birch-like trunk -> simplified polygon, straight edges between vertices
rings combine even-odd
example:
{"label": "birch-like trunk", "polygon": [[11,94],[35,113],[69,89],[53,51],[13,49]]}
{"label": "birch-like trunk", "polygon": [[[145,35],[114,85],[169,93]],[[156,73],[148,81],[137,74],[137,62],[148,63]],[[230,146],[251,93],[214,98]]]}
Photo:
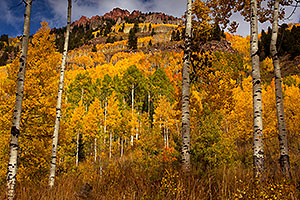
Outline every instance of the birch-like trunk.
{"label": "birch-like trunk", "polygon": [[164,122],[163,133],[164,143],[164,147],[166,147],[166,125]]}
{"label": "birch-like trunk", "polygon": [[112,133],[110,130],[109,135],[109,157],[111,160],[112,154]]}
{"label": "birch-like trunk", "polygon": [[253,159],[254,177],[260,180],[264,180],[264,155],[263,136],[263,132],[262,109],[261,86],[261,81],[259,64],[258,45],[258,30],[257,25],[258,27],[257,12],[257,0],[251,0],[250,5],[251,3],[251,16],[250,20],[251,32],[251,53],[252,67],[253,89],[253,146]]}
{"label": "birch-like trunk", "polygon": [[[133,121],[134,107],[134,83],[132,86],[131,96],[132,94],[132,100],[131,104],[132,110],[132,119]],[[132,147],[134,143],[133,138],[134,138],[131,134],[131,143]],[[132,127],[132,135],[133,133],[134,127]]]}
{"label": "birch-like trunk", "polygon": [[270,50],[273,61],[275,80],[275,89],[276,103],[277,115],[279,134],[280,156],[279,160],[282,172],[285,177],[289,179],[291,177],[290,170],[290,166],[288,148],[288,143],[287,132],[285,122],[284,111],[283,100],[282,89],[281,78],[280,63],[276,46],[278,34],[278,26],[279,4],[279,0],[275,0],[273,17],[272,32],[270,48]]}
{"label": "birch-like trunk", "polygon": [[[138,119],[138,127],[136,129],[136,140],[140,139],[139,138],[140,126],[140,122],[139,118]],[[139,116],[140,115],[138,111],[138,116],[139,117]]]}
{"label": "birch-like trunk", "polygon": [[150,119],[150,113],[151,99],[151,95],[149,90],[148,93],[148,115]]}
{"label": "birch-like trunk", "polygon": [[95,136],[94,143],[94,161],[96,164],[97,160],[97,139]]}
{"label": "birch-like trunk", "polygon": [[168,125],[168,121],[166,118],[166,147],[169,148],[169,135],[168,137],[169,134]]}
{"label": "birch-like trunk", "polygon": [[182,86],[182,153],[181,151],[182,157],[182,168],[183,172],[189,172],[191,167],[190,164],[190,127],[189,104],[189,99],[190,79],[189,75],[190,71],[191,50],[192,28],[192,0],[187,0],[186,23],[185,40],[185,44],[183,62],[182,79],[183,77]]}
{"label": "birch-like trunk", "polygon": [[78,167],[79,163],[79,136],[80,138],[79,127],[77,132],[76,147],[76,167]]}
{"label": "birch-like trunk", "polygon": [[25,69],[27,60],[28,42],[29,38],[30,24],[31,10],[32,0],[27,0],[26,5],[24,19],[24,23],[22,43],[22,47],[20,56],[20,60],[18,76],[17,81],[17,88],[15,106],[13,117],[13,121],[11,131],[10,151],[9,158],[7,173],[7,191],[8,199],[10,200],[14,199],[15,191],[16,179],[17,171],[18,163],[17,165],[18,155],[19,141],[20,130],[20,126],[22,107],[23,96],[25,76]]}
{"label": "birch-like trunk", "polygon": [[121,148],[120,157],[122,158],[123,157],[123,153],[124,149],[123,144],[124,140],[123,139],[123,135],[121,138]]}
{"label": "birch-like trunk", "polygon": [[64,80],[65,67],[67,56],[68,47],[70,31],[71,17],[72,0],[68,0],[67,21],[66,37],[65,38],[64,49],[62,58],[61,69],[59,84],[58,94],[57,98],[56,117],[54,129],[53,140],[52,144],[51,163],[50,169],[49,184],[50,188],[54,187],[55,177],[56,163],[57,157],[57,153],[58,141],[59,131],[61,116],[61,112],[62,96],[63,92]]}
{"label": "birch-like trunk", "polygon": [[107,128],[107,124],[106,126],[107,122],[106,123],[107,115],[107,96],[105,99],[104,115],[104,145],[105,143],[105,136]]}
{"label": "birch-like trunk", "polygon": [[99,157],[99,173],[101,177],[102,175],[102,156],[101,158],[102,154],[101,144],[98,146],[100,146],[99,150],[100,148]]}

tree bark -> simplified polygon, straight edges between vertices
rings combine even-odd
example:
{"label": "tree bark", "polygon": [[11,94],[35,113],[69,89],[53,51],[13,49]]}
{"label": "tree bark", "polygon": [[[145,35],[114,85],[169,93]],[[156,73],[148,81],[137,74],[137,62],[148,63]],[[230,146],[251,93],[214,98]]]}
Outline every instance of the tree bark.
{"label": "tree bark", "polygon": [[17,81],[17,88],[15,106],[13,117],[13,121],[11,131],[10,151],[9,158],[7,173],[7,189],[8,199],[10,200],[14,199],[15,194],[15,190],[17,170],[18,164],[17,165],[18,156],[19,140],[20,130],[20,126],[22,107],[23,95],[24,89],[25,73],[25,69],[27,61],[28,44],[30,28],[30,22],[31,12],[32,0],[27,0],[26,5],[24,19],[24,23],[22,43],[22,47],[20,56],[20,60],[18,76]]}
{"label": "tree bark", "polygon": [[97,160],[97,139],[95,136],[94,143],[94,161],[96,164]]}
{"label": "tree bark", "polygon": [[[133,120],[134,106],[134,84],[132,84],[132,93],[131,91],[132,95],[131,93],[132,97],[132,101],[131,103],[132,111],[132,120]],[[134,143],[133,139],[133,136],[132,134],[131,137],[131,145],[132,147]],[[134,130],[134,127],[132,127],[132,133],[133,135]]]}
{"label": "tree bark", "polygon": [[101,177],[102,175],[102,151],[101,142],[99,145],[99,173]]}
{"label": "tree bark", "polygon": [[278,34],[278,26],[279,4],[279,0],[275,0],[273,18],[272,29],[272,33],[270,46],[270,50],[273,62],[275,79],[275,91],[276,103],[277,115],[279,134],[278,139],[279,137],[280,152],[280,156],[279,163],[280,161],[281,170],[284,176],[288,179],[291,177],[290,170],[290,166],[288,148],[288,143],[287,132],[285,122],[284,111],[283,100],[282,89],[281,78],[280,63],[276,46]]}
{"label": "tree bark", "polygon": [[182,86],[182,149],[181,153],[182,157],[182,170],[187,173],[190,172],[190,167],[191,169],[190,162],[190,127],[189,104],[189,99],[190,79],[189,75],[190,71],[191,50],[192,28],[192,0],[187,0],[186,24],[185,40],[185,44],[183,62],[183,68],[182,79],[183,77]]}
{"label": "tree bark", "polygon": [[62,93],[63,93],[64,80],[65,66],[67,57],[69,38],[70,32],[71,16],[72,0],[68,0],[67,22],[66,36],[65,38],[64,49],[62,58],[61,69],[59,84],[58,94],[57,98],[56,117],[55,125],[54,128],[53,141],[52,145],[51,162],[50,171],[49,182],[49,186],[52,188],[54,186],[55,178],[56,163],[57,157],[57,153],[58,141],[59,131],[61,116]]}
{"label": "tree bark", "polygon": [[109,135],[109,157],[111,160],[112,154],[112,133],[110,130]]}
{"label": "tree bark", "polygon": [[106,123],[107,113],[107,96],[105,99],[104,115],[104,138],[105,136],[107,127]]}
{"label": "tree bark", "polygon": [[262,109],[261,86],[261,81],[259,64],[258,45],[258,30],[257,25],[258,27],[257,12],[257,0],[251,0],[250,4],[251,8],[251,16],[250,20],[251,32],[251,53],[252,67],[253,89],[253,123],[254,121],[253,128],[253,157],[254,173],[254,177],[261,181],[265,180],[264,179],[264,157],[263,136],[263,132]]}
{"label": "tree bark", "polygon": [[168,125],[168,121],[166,118],[166,147],[169,148],[169,136]]}
{"label": "tree bark", "polygon": [[149,90],[148,93],[148,115],[150,119],[150,113],[151,99],[151,95]]}
{"label": "tree bark", "polygon": [[166,125],[164,122],[163,132],[164,144],[164,149],[166,146]]}
{"label": "tree bark", "polygon": [[122,158],[123,157],[123,153],[124,149],[123,145],[124,139],[123,141],[123,136],[121,136],[121,150],[120,157]]}
{"label": "tree bark", "polygon": [[78,167],[79,161],[79,136],[80,138],[79,127],[77,132],[76,147],[76,167]]}

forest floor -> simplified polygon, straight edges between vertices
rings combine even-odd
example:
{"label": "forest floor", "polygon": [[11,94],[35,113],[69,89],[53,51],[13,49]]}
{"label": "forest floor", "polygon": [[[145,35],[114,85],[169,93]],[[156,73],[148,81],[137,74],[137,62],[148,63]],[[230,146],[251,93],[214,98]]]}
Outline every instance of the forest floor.
{"label": "forest floor", "polygon": [[[299,199],[299,174],[296,174],[296,170],[292,172],[293,178],[289,181],[282,179],[281,174],[269,169],[266,170],[266,182],[259,184],[255,184],[252,175],[251,169],[240,166],[223,166],[213,170],[208,170],[199,174],[195,170],[189,175],[184,175],[180,173],[180,165],[167,165],[159,164],[155,167],[148,169],[131,160],[122,160],[106,163],[106,168],[103,168],[102,175],[99,174],[99,170],[87,162],[81,164],[76,171],[57,176],[54,189],[47,188],[47,182],[33,183],[18,183],[17,190],[16,199],[21,200],[36,200],[40,199],[45,200],[52,200],[97,199],[101,200],[108,199],[172,199],[199,199],[203,200],[248,199]],[[5,199],[5,184],[0,185],[0,199]]]}

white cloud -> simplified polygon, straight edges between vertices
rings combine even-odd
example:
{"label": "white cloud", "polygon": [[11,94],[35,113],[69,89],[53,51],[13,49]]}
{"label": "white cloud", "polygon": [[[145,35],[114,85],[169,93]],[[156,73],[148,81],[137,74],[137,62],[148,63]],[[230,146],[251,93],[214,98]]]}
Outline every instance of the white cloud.
{"label": "white cloud", "polygon": [[[117,7],[131,11],[135,10],[139,10],[145,12],[163,12],[167,14],[179,17],[183,16],[186,8],[186,1],[182,0],[121,0],[73,0],[72,21],[77,20],[82,16],[91,17],[97,15],[102,15],[110,11],[114,8]],[[50,7],[54,15],[54,18],[44,20],[48,21],[50,26],[65,26],[66,17],[67,1],[57,0],[47,0]],[[236,34],[244,36],[249,35],[249,23],[244,21],[242,16],[238,14],[234,14],[231,18],[231,20],[236,20],[240,24]],[[291,19],[287,21],[280,21],[286,23],[299,22],[300,16],[300,10],[298,9]],[[265,23],[263,24],[259,24],[259,33],[262,29],[266,29],[271,23]],[[287,15],[291,14],[292,8],[287,8]]]}
{"label": "white cloud", "polygon": [[154,4],[154,7],[155,11],[158,11],[178,17],[180,17],[184,15],[186,8],[186,1],[180,0],[153,0]]}
{"label": "white cloud", "polygon": [[12,26],[17,30],[21,29],[19,27],[20,25],[23,21],[23,17],[20,17],[14,14],[13,12],[13,8],[8,3],[8,1],[1,1],[0,10],[2,20],[5,21],[6,24],[10,24]]}
{"label": "white cloud", "polygon": [[[108,12],[117,7],[128,10],[131,12],[134,10],[139,10],[143,12],[163,12],[174,16],[181,17],[183,14],[186,7],[185,2],[181,0],[149,0],[147,1],[139,0],[82,0],[78,0],[73,2],[72,13],[72,21],[76,20],[83,16],[91,17],[97,15],[103,15]],[[50,7],[55,17],[51,19],[44,19],[49,22],[50,26],[64,26],[66,19],[66,15],[67,1],[57,0],[47,0]]]}

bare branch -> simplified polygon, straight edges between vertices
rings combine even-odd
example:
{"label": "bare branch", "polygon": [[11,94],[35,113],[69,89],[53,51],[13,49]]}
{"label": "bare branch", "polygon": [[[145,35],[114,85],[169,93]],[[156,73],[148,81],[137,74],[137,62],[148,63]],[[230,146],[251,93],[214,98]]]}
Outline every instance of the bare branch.
{"label": "bare branch", "polygon": [[287,20],[291,18],[292,16],[293,15],[294,15],[296,10],[298,6],[298,4],[300,1],[297,0],[296,2],[296,6],[295,4],[294,8],[292,12],[289,16],[290,17],[288,17],[283,20]]}

